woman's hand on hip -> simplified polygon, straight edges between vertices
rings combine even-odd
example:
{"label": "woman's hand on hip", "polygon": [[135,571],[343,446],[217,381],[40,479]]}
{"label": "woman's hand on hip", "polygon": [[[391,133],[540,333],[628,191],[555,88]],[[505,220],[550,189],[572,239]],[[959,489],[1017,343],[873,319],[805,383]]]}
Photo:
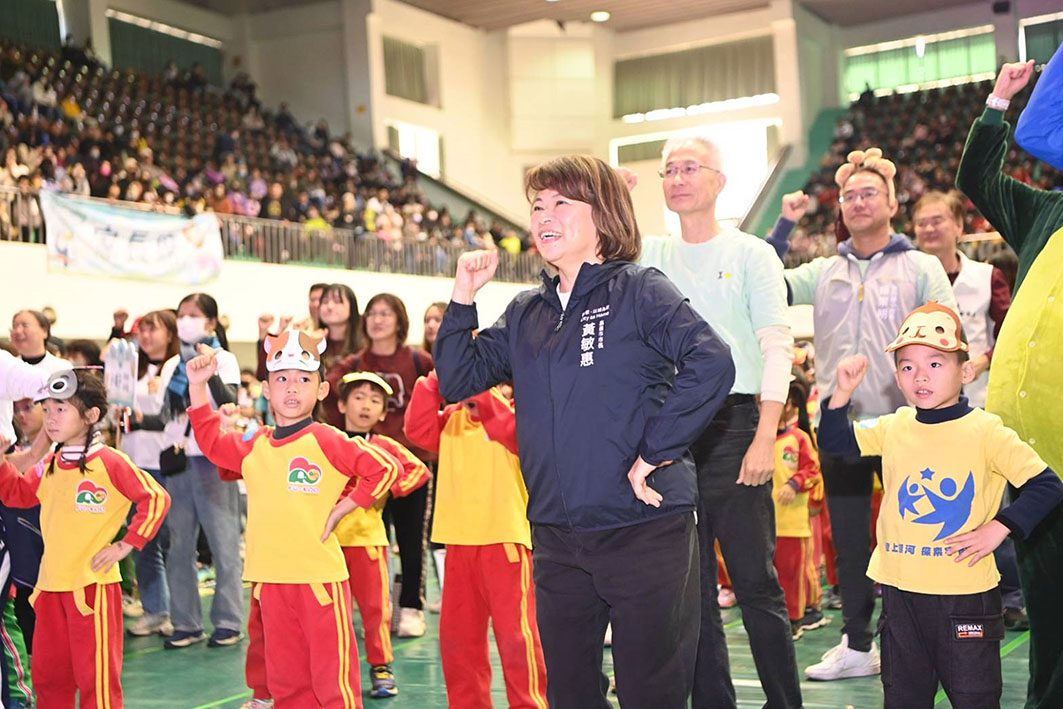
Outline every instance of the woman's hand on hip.
{"label": "woman's hand on hip", "polygon": [[672,461],[666,461],[658,465],[647,463],[639,456],[631,467],[627,476],[636,497],[645,504],[660,508],[663,496],[647,484],[646,480],[658,467],[670,464]]}

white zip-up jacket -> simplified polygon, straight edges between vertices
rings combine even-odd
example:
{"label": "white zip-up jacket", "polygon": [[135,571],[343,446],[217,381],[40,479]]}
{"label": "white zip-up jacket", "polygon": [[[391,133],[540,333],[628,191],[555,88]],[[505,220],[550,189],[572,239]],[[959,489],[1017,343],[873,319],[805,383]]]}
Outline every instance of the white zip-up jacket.
{"label": "white zip-up jacket", "polygon": [[835,256],[817,259],[784,272],[791,304],[810,304],[814,306],[813,320],[816,355],[816,375],[819,389],[826,397],[834,391],[837,366],[844,356],[859,353],[869,358],[868,374],[853,395],[851,408],[856,418],[870,418],[893,412],[906,404],[894,378],[895,366],[892,354],[885,352],[886,346],[894,340],[904,319],[909,312],[930,301],[936,301],[958,311],[957,302],[945,271],[937,258],[916,250],[908,238],[894,233],[888,245],[868,258],[862,259],[853,254],[851,242],[842,242]]}

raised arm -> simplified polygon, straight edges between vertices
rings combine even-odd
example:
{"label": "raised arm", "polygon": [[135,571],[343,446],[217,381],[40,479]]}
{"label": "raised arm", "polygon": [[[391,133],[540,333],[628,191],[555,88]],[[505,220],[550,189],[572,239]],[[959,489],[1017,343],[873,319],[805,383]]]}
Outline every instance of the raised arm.
{"label": "raised arm", "polygon": [[[989,106],[973,123],[956,176],[956,185],[974,204],[1016,252],[1021,251],[1024,239],[1034,219],[1039,191],[1001,172],[1007,152],[1009,126],[1003,119],[1004,111]],[[1005,64],[997,78],[992,97],[1008,102],[1027,84],[1032,74],[1032,62]]]}
{"label": "raised arm", "polygon": [[1063,169],[1063,49],[1057,49],[1056,53],[1045,67],[1029,101],[1018,122],[1015,135],[1017,141],[1027,152],[1059,169]]}
{"label": "raised arm", "polygon": [[473,333],[478,327],[477,313],[473,301],[476,293],[492,278],[498,263],[498,251],[477,251],[465,253],[459,258],[452,299],[441,324],[434,350],[434,357],[442,394],[449,401],[459,401],[480,393],[501,382],[512,378],[510,366],[507,319],[505,315],[491,327],[481,330],[475,338]]}

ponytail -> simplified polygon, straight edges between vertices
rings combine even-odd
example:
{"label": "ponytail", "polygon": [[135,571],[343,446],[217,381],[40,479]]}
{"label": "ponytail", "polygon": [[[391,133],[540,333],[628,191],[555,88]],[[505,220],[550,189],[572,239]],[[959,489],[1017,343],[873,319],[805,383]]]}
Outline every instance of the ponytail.
{"label": "ponytail", "polygon": [[221,323],[216,321],[215,334],[222,349],[229,351],[229,347],[225,327]]}
{"label": "ponytail", "polygon": [[55,464],[56,459],[61,455],[62,443],[58,443],[53,453],[48,466],[47,473],[49,475],[53,474],[54,470]]}
{"label": "ponytail", "polygon": [[95,430],[95,424],[90,424],[86,433],[86,439],[78,461],[78,469],[84,475],[87,471],[87,465],[86,461],[89,448],[92,442]]}

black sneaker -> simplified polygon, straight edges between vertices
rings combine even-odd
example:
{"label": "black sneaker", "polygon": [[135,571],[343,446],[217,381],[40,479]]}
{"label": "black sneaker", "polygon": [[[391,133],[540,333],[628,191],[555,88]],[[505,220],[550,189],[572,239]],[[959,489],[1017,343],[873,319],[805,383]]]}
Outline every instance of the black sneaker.
{"label": "black sneaker", "polygon": [[1012,608],[1005,608],[1003,615],[1006,629],[1010,631],[1025,631],[1030,629],[1030,623],[1027,614],[1024,609]]}
{"label": "black sneaker", "polygon": [[791,621],[790,624],[791,624],[792,636],[793,641],[798,641],[802,637],[804,632],[801,626],[801,621]]}
{"label": "black sneaker", "polygon": [[244,638],[243,633],[237,630],[227,629],[215,629],[211,635],[208,642],[208,646],[213,647],[224,647],[236,645]]}
{"label": "black sneaker", "polygon": [[814,630],[825,626],[831,624],[831,619],[816,608],[806,608],[805,614],[798,623],[802,630]]}
{"label": "black sneaker", "polygon": [[398,692],[395,676],[390,665],[380,665],[371,667],[370,673],[371,683],[370,698],[388,698],[397,696]]}
{"label": "black sneaker", "polygon": [[164,643],[165,649],[181,649],[205,641],[207,638],[203,631],[190,631],[176,630]]}

